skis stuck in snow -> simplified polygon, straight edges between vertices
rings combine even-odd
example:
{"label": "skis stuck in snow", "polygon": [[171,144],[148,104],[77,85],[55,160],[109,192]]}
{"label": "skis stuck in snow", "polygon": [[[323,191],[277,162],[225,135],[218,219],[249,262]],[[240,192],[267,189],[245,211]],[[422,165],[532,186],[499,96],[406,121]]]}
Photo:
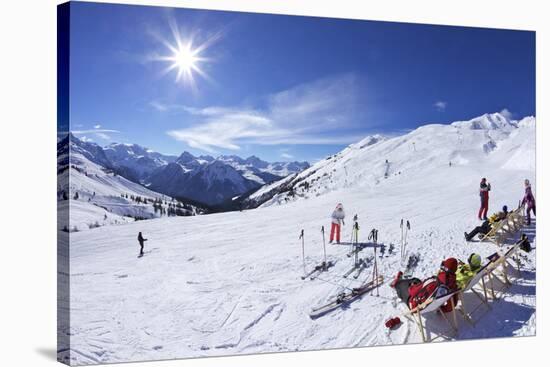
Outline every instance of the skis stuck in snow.
{"label": "skis stuck in snow", "polygon": [[365,283],[358,287],[349,289],[348,291],[340,293],[331,299],[333,300],[328,303],[319,307],[313,308],[309,314],[310,318],[315,319],[324,315],[342,306],[347,305],[354,301],[358,299],[365,294],[381,285],[383,281],[383,277],[379,275],[378,279],[372,280]]}
{"label": "skis stuck in snow", "polygon": [[305,274],[300,278],[303,280],[309,278],[313,280],[321,273],[325,271],[329,271],[327,270],[335,265],[336,264],[331,261],[327,262],[324,262],[316,266],[309,272]]}

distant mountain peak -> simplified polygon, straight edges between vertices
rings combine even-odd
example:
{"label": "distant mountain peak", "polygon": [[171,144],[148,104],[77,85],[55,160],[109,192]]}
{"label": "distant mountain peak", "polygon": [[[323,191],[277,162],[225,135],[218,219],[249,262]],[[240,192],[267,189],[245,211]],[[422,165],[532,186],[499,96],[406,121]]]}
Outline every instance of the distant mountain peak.
{"label": "distant mountain peak", "polygon": [[177,163],[183,164],[191,162],[197,159],[196,158],[196,157],[190,153],[186,151],[185,151],[176,159]]}
{"label": "distant mountain peak", "polygon": [[466,128],[474,130],[509,130],[514,129],[518,127],[517,121],[511,120],[509,116],[505,116],[502,112],[497,112],[495,113],[486,113],[480,116],[471,119],[466,121],[458,121],[451,124],[452,126]]}

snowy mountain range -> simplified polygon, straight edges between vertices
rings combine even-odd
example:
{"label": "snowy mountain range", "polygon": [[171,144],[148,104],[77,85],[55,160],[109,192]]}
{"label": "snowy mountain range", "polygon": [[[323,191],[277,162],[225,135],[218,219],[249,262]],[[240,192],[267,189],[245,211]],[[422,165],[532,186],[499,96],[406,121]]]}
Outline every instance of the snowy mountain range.
{"label": "snowy mountain range", "polygon": [[[158,193],[208,205],[218,205],[235,197],[257,189],[263,185],[276,181],[290,174],[296,173],[309,167],[308,162],[279,162],[269,163],[253,155],[245,159],[234,155],[214,157],[206,155],[197,157],[188,152],[184,152],[178,157],[159,153],[135,144],[125,144],[115,143],[102,147],[94,143],[83,141],[70,134],[71,153],[82,157],[106,170],[110,170],[130,181],[144,186]],[[79,157],[75,156],[70,158],[78,161]]]}
{"label": "snowy mountain range", "polygon": [[[382,180],[400,180],[404,172],[449,167],[462,167],[482,159],[504,169],[534,170],[535,154],[534,138],[535,128],[535,117],[526,117],[520,120],[513,120],[501,113],[483,114],[470,120],[454,122],[450,124],[430,124],[424,125],[407,134],[390,138],[377,135],[367,137],[305,170],[257,190],[244,200],[245,207],[268,206],[320,195],[354,186],[369,188],[379,185]],[[497,154],[508,150],[511,154]]]}

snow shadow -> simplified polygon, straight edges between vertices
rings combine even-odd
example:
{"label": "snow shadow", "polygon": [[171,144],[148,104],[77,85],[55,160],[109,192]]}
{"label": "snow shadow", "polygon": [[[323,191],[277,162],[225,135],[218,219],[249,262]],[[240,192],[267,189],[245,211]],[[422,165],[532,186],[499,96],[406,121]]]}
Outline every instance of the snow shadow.
{"label": "snow shadow", "polygon": [[473,339],[484,338],[507,337],[516,336],[518,331],[525,327],[531,317],[535,312],[535,308],[512,302],[503,299],[491,303],[492,309],[483,315],[474,326],[464,327],[460,328],[458,339]]}

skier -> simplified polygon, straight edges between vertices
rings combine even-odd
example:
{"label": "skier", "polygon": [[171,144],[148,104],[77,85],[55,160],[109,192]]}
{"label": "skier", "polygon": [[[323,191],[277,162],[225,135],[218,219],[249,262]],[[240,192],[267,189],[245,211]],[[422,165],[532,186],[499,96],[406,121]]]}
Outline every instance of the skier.
{"label": "skier", "polygon": [[144,242],[148,240],[144,238],[143,239],[142,232],[139,232],[138,237],[137,237],[140,247],[140,252],[139,256],[143,256]]}
{"label": "skier", "polygon": [[459,261],[459,265],[456,274],[456,279],[457,285],[459,289],[464,289],[481,268],[481,256],[473,252],[469,257],[466,263]]}
{"label": "skier", "polygon": [[491,184],[487,182],[486,178],[482,178],[481,182],[480,183],[480,197],[481,205],[480,209],[478,213],[478,219],[481,220],[487,220],[487,216],[489,199],[489,192],[491,189]]}
{"label": "skier", "polygon": [[470,233],[464,232],[464,234],[466,241],[470,241],[473,238],[480,233],[484,235],[490,232],[494,224],[504,219],[508,216],[508,208],[505,204],[500,212],[493,214],[490,218],[485,220],[481,225],[474,228]]}
{"label": "skier", "polygon": [[[438,274],[423,281],[417,278],[403,278],[403,273],[399,271],[390,286],[395,289],[398,296],[412,310],[433,296],[443,296],[458,289],[456,281],[456,273],[458,262],[456,259],[451,257],[442,262]],[[441,311],[446,312],[452,311],[452,303],[448,302],[441,306]],[[456,306],[457,299],[456,296],[453,300]]]}
{"label": "skier", "polygon": [[527,219],[527,225],[531,225],[531,217],[530,212],[533,211],[533,215],[537,216],[536,215],[536,205],[534,196],[533,196],[531,187],[530,183],[528,179],[525,179],[525,193],[524,197],[522,201],[522,205],[527,205],[526,211]]}
{"label": "skier", "polygon": [[336,241],[339,245],[340,241],[341,224],[345,224],[344,222],[345,214],[343,206],[340,202],[336,207],[331,216],[332,220],[330,236],[330,240],[329,243],[332,243],[334,241],[334,237],[336,237]]}

